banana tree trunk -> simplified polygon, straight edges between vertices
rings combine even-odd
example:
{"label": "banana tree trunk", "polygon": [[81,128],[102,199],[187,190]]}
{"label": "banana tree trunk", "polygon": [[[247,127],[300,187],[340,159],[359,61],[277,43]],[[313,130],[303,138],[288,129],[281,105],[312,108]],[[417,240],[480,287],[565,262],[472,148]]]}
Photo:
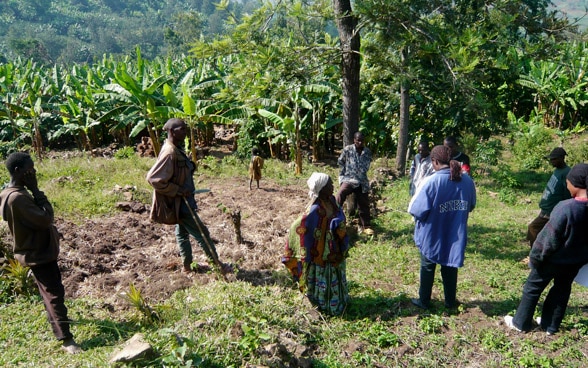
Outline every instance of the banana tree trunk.
{"label": "banana tree trunk", "polygon": [[158,137],[156,133],[153,129],[150,123],[147,126],[148,132],[152,142],[153,146],[154,153],[156,157],[158,156],[161,149],[161,145],[159,141]]}
{"label": "banana tree trunk", "polygon": [[190,131],[190,144],[192,160],[194,162],[195,166],[195,170],[197,171],[198,167],[198,161],[196,145],[196,140],[195,133],[193,128],[189,126],[188,128]]}
{"label": "banana tree trunk", "polygon": [[300,127],[300,119],[298,113],[298,105],[295,108],[295,168],[296,166],[295,173],[297,175],[302,175],[302,152],[301,148]]}

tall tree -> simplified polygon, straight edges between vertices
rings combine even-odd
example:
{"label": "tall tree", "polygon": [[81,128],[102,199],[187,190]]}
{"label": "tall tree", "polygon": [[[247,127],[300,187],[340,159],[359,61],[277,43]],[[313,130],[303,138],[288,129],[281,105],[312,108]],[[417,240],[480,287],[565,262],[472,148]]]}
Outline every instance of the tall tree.
{"label": "tall tree", "polygon": [[360,36],[358,28],[357,30],[358,18],[354,14],[351,5],[351,0],[333,0],[333,6],[340,40],[343,104],[342,108],[343,112],[343,144],[346,145],[353,143],[353,135],[359,129],[360,109]]}

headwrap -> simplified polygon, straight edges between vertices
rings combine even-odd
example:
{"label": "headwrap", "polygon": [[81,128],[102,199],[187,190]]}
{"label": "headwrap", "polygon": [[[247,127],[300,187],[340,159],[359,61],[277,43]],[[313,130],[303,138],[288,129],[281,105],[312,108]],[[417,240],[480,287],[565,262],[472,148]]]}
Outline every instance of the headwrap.
{"label": "headwrap", "polygon": [[311,199],[313,201],[317,199],[321,190],[327,183],[330,177],[327,174],[314,172],[310,177],[307,182],[309,189],[309,196]]}
{"label": "headwrap", "polygon": [[566,178],[574,187],[582,189],[587,189],[588,169],[588,164],[581,163],[572,167]]}

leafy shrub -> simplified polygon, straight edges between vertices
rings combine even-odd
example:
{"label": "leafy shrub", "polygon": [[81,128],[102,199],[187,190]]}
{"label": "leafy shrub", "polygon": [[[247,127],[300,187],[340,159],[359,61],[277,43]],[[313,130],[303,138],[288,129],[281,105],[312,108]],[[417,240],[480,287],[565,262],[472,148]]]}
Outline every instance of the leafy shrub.
{"label": "leafy shrub", "polygon": [[13,291],[12,293],[13,288],[12,283],[7,278],[2,275],[0,275],[0,303],[4,304],[9,303],[13,300],[14,296]]}
{"label": "leafy shrub", "polygon": [[564,147],[568,154],[566,158],[566,162],[571,166],[575,164],[580,163],[588,162],[588,142],[582,142],[584,143],[574,145],[573,147],[567,147],[569,146]]}
{"label": "leafy shrub", "polygon": [[491,177],[500,187],[505,188],[513,189],[520,188],[521,184],[514,175],[508,167],[504,167],[492,173]]}
{"label": "leafy shrub", "polygon": [[146,321],[150,324],[160,320],[159,314],[147,303],[142,294],[140,290],[138,289],[131,283],[129,286],[129,291],[123,294],[126,300],[138,311],[139,311]]}
{"label": "leafy shrub", "polygon": [[536,122],[532,121],[527,123],[520,121],[510,128],[516,133],[513,134],[514,142],[512,149],[515,163],[522,169],[533,170],[541,168],[545,163],[544,155],[548,153],[554,144],[554,132],[550,129],[546,127],[539,121]]}
{"label": "leafy shrub", "polygon": [[250,316],[249,318],[252,324],[252,326],[246,323],[242,323],[241,327],[243,334],[238,344],[238,346],[245,356],[253,355],[261,345],[263,341],[267,341],[271,339],[271,336],[267,333],[262,331],[267,325],[267,320],[263,318],[258,318]]}
{"label": "leafy shrub", "polygon": [[498,139],[490,139],[490,140],[479,143],[476,147],[473,153],[474,161],[479,168],[481,173],[485,173],[491,170],[492,167],[496,167],[499,163],[499,159],[503,149],[502,142]]}
{"label": "leafy shrub", "polygon": [[117,159],[125,159],[133,157],[135,155],[135,151],[133,147],[129,146],[125,146],[115,152],[114,157]]}
{"label": "leafy shrub", "polygon": [[442,328],[445,324],[441,316],[436,315],[432,315],[427,317],[422,318],[419,322],[419,326],[423,332],[429,334],[433,334],[440,333]]}
{"label": "leafy shrub", "polygon": [[11,153],[19,151],[18,143],[19,142],[15,140],[11,140],[7,142],[2,141],[1,143],[0,141],[0,156],[1,158],[5,158]]}
{"label": "leafy shrub", "polygon": [[252,148],[255,147],[261,148],[267,145],[260,141],[260,139],[263,135],[264,130],[264,126],[262,122],[258,120],[248,119],[245,123],[240,129],[238,133],[237,144],[237,149],[236,153],[238,157],[242,158],[249,157]]}
{"label": "leafy shrub", "polygon": [[8,259],[8,265],[3,266],[4,272],[3,278],[8,281],[14,293],[18,295],[32,295],[35,289],[34,287],[33,280],[31,276],[31,272],[29,267],[22,266],[17,260],[13,259]]}

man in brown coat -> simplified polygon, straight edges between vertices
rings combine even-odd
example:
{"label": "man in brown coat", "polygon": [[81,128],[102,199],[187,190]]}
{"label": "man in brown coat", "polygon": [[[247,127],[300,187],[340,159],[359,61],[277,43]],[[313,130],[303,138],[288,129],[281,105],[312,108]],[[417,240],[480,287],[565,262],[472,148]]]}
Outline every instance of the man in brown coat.
{"label": "man in brown coat", "polygon": [[68,353],[75,354],[83,351],[74,340],[70,330],[70,322],[64,300],[65,293],[57,260],[59,252],[59,236],[53,223],[54,219],[54,212],[52,206],[43,192],[39,190],[34,164],[29,154],[21,152],[10,154],[5,163],[11,177],[10,183],[0,194],[0,209],[3,218],[7,223],[14,240],[14,255],[17,261],[22,265],[30,268],[32,272],[44,303],[48,318],[55,336],[63,344],[62,348]]}
{"label": "man in brown coat", "polygon": [[230,272],[230,267],[220,262],[214,243],[210,237],[208,229],[202,222],[197,213],[197,206],[194,196],[195,187],[193,177],[195,165],[184,152],[183,147],[187,132],[187,127],[183,119],[173,118],[167,121],[164,128],[168,136],[159,154],[156,162],[148,173],[146,179],[154,189],[152,205],[150,216],[154,222],[169,224],[175,224],[175,234],[183,264],[183,269],[186,273],[192,271],[193,256],[189,236],[192,235],[196,241],[202,248],[211,262],[223,273]]}

